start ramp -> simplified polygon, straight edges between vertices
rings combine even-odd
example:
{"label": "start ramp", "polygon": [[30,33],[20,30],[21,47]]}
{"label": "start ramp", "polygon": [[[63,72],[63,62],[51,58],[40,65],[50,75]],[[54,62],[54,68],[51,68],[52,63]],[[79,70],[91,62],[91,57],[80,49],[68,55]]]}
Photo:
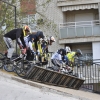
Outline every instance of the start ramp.
{"label": "start ramp", "polygon": [[75,89],[79,89],[84,82],[84,80],[77,77],[72,76],[70,75],[64,74],[54,71],[49,70],[41,67],[35,66],[34,66],[31,68],[30,69],[27,73],[25,77],[25,78],[30,80],[33,81],[42,83],[52,85],[63,87],[71,88]]}

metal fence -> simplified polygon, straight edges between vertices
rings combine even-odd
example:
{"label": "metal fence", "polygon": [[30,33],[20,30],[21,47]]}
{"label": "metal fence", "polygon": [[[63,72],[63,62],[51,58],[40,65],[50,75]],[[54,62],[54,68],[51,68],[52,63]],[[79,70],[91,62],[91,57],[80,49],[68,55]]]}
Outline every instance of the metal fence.
{"label": "metal fence", "polygon": [[75,60],[74,73],[77,73],[79,78],[81,78],[85,80],[83,85],[82,86],[83,89],[91,90],[91,92],[99,92],[100,94],[100,65],[92,60],[83,60],[77,59]]}
{"label": "metal fence", "polygon": [[[81,85],[81,89],[83,89],[88,90],[92,92],[96,92],[100,93],[100,64],[97,64],[99,63],[95,61],[98,61],[98,58],[97,60],[89,59],[91,60],[87,59],[89,60],[85,59],[75,59],[74,65],[73,74],[76,74],[78,78],[84,79],[85,80],[82,86]],[[47,65],[44,67],[53,66],[50,59],[52,54],[53,53],[49,53],[51,54],[48,60],[48,65]],[[100,61],[100,58],[99,60]]]}

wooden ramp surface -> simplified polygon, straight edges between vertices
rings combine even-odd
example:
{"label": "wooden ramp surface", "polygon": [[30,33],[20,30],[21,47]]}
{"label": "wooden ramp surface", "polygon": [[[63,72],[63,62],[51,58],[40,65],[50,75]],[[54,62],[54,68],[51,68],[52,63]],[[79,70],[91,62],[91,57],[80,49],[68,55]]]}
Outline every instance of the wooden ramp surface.
{"label": "wooden ramp surface", "polygon": [[84,81],[84,80],[73,76],[64,74],[57,72],[49,70],[36,66],[35,66],[31,68],[27,73],[25,78],[30,80],[33,81],[40,82],[46,84],[54,85],[64,87],[76,89],[79,89],[83,83]]}

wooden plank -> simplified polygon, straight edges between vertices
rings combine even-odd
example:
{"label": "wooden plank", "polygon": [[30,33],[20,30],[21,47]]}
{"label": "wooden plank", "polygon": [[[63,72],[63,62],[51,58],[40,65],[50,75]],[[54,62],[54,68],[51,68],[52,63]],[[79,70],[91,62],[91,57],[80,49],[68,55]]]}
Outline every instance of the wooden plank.
{"label": "wooden plank", "polygon": [[80,79],[76,77],[69,75],[64,74],[57,72],[49,70],[36,66],[34,67],[27,73],[26,78],[28,79],[32,79],[30,80],[35,81],[47,84],[60,86],[65,87],[76,89],[79,89],[82,84],[83,84],[84,80],[82,79]]}

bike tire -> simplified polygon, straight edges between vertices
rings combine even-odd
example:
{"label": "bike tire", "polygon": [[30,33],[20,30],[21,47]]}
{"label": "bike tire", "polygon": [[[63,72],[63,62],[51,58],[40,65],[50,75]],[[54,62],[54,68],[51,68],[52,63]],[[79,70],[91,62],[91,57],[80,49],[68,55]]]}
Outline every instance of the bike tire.
{"label": "bike tire", "polygon": [[2,69],[4,64],[3,65],[3,61],[1,59],[0,62],[0,69]]}
{"label": "bike tire", "polygon": [[8,63],[4,64],[4,69],[8,72],[13,72],[14,71],[14,67],[13,62],[9,61]]}
{"label": "bike tire", "polygon": [[27,71],[31,68],[31,63],[27,60],[23,60],[25,61],[21,60],[17,62],[16,65],[15,70],[16,74],[20,77],[25,78],[26,76]]}
{"label": "bike tire", "polygon": [[4,65],[4,61],[5,57],[3,53],[0,52],[0,69],[2,69]]}

